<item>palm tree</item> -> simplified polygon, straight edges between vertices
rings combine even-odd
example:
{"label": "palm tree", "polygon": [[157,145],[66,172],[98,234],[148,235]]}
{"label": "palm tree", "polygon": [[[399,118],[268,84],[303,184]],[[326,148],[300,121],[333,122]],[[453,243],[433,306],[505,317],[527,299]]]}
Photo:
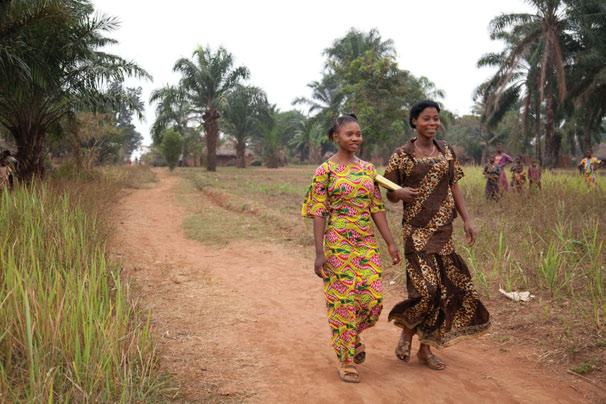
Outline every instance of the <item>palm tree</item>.
{"label": "palm tree", "polygon": [[348,67],[354,60],[370,51],[378,57],[395,57],[396,54],[393,39],[383,40],[377,29],[372,29],[367,33],[352,28],[345,36],[334,41],[332,46],[323,52],[328,57],[326,67],[332,70],[338,70],[342,67]]}
{"label": "palm tree", "polygon": [[89,1],[79,0],[57,1],[56,17],[34,21],[32,26],[20,27],[19,38],[27,45],[20,53],[20,58],[28,68],[27,74],[19,74],[24,70],[19,66],[4,64],[0,70],[0,124],[8,130],[17,145],[20,176],[25,179],[44,175],[46,148],[46,136],[49,128],[74,111],[86,109],[93,111],[107,108],[108,104],[120,102],[106,89],[110,83],[123,81],[125,76],[150,77],[147,73],[137,65],[102,50],[104,46],[116,42],[103,35],[117,28],[117,21],[109,17],[92,15],[94,9]]}
{"label": "palm tree", "polygon": [[259,137],[261,132],[262,121],[268,112],[268,104],[266,95],[262,90],[257,87],[238,85],[227,94],[223,110],[224,126],[224,132],[236,141],[237,168],[246,168],[245,153],[247,145],[253,137]]}
{"label": "palm tree", "polygon": [[186,93],[181,87],[167,85],[159,89],[154,90],[150,96],[150,103],[157,103],[155,111],[156,115],[154,122],[151,129],[152,139],[155,144],[162,144],[162,135],[166,129],[173,128],[180,133],[184,133],[190,121],[195,115]]}
{"label": "palm tree", "polygon": [[[508,50],[500,55],[489,55],[480,60],[480,65],[499,64],[499,70],[487,88],[494,93],[488,96],[487,107],[493,111],[503,108],[496,105],[499,101],[510,104],[521,95],[522,83],[527,90],[525,103],[528,112],[534,90],[537,94],[537,115],[540,110],[539,106],[545,101],[545,143],[547,156],[550,166],[557,163],[559,148],[558,139],[555,135],[555,127],[554,116],[556,107],[554,93],[558,93],[558,101],[560,105],[564,102],[567,92],[567,84],[565,71],[566,61],[563,50],[569,38],[566,32],[569,26],[566,6],[562,0],[531,0],[527,1],[536,9],[536,14],[503,14],[494,18],[491,22],[491,39],[505,39],[508,43]],[[523,73],[519,67],[526,62],[531,63]],[[540,148],[540,141],[537,135],[537,144]],[[531,77],[536,72],[537,78]]]}
{"label": "palm tree", "polygon": [[207,148],[207,171],[216,171],[216,150],[219,132],[220,106],[228,92],[236,86],[240,80],[248,78],[249,72],[247,68],[242,66],[234,68],[233,55],[220,46],[215,53],[210,47],[204,48],[200,47],[193,52],[192,60],[184,58],[179,59],[174,66],[174,71],[181,73],[182,77],[179,85],[186,91],[188,99],[194,111],[202,118],[206,136]]}
{"label": "palm tree", "polygon": [[321,80],[311,82],[308,86],[312,91],[311,98],[299,97],[293,101],[293,105],[308,105],[308,114],[314,114],[311,119],[319,123],[326,134],[334,122],[334,118],[339,115],[342,109],[345,98],[338,82],[337,77],[333,74],[328,74],[323,76]]}
{"label": "palm tree", "polygon": [[580,142],[584,151],[590,149],[595,139],[599,142],[600,127],[606,114],[606,65],[604,61],[606,57],[606,4],[599,0],[568,0],[570,18],[577,40],[577,46],[574,53],[574,66],[571,70],[571,84],[570,94],[574,104],[574,112],[578,117],[577,121],[582,128],[582,138]]}

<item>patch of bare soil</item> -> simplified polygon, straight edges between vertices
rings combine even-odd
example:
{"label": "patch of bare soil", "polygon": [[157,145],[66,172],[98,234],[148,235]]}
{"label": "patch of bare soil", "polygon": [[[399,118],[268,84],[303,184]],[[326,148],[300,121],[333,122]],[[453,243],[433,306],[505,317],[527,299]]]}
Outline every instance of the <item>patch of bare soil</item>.
{"label": "patch of bare soil", "polygon": [[[399,335],[398,330],[384,319],[363,336],[367,349],[367,362],[360,367],[362,383],[355,385],[342,383],[337,377],[335,356],[329,345],[329,334],[320,280],[314,276],[304,252],[258,241],[232,243],[220,248],[214,248],[186,238],[181,224],[188,211],[176,202],[174,188],[181,179],[158,170],[158,181],[153,188],[136,190],[124,198],[119,208],[113,251],[122,257],[126,275],[134,280],[141,300],[151,313],[161,355],[161,365],[174,376],[179,392],[175,400],[182,402],[210,402],[214,401],[364,403],[422,402],[577,403],[598,400],[605,395],[601,388],[571,375],[558,375],[538,364],[533,354],[527,349],[504,351],[488,337],[463,342],[441,353],[448,366],[447,370],[440,372],[430,370],[414,360],[405,365],[392,354]],[[387,293],[386,308],[390,307],[400,298],[397,293]]]}

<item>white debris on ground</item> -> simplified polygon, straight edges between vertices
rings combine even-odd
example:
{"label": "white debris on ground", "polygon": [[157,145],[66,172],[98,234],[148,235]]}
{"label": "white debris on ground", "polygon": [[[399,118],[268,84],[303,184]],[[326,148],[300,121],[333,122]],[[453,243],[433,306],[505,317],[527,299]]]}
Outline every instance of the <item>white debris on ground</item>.
{"label": "white debris on ground", "polygon": [[525,302],[529,301],[533,298],[536,296],[532,295],[529,291],[524,291],[520,292],[516,291],[508,292],[501,288],[499,288],[499,292],[508,298],[514,301],[518,302],[520,301]]}

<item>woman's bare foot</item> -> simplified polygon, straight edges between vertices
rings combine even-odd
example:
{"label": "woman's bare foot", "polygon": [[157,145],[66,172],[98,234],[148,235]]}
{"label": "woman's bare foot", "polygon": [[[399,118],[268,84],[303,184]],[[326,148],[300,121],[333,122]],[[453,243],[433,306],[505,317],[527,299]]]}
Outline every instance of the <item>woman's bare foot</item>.
{"label": "woman's bare foot", "polygon": [[428,367],[434,370],[443,370],[446,368],[446,364],[439,358],[432,353],[429,345],[425,344],[421,344],[420,348],[417,354],[418,359]]}
{"label": "woman's bare foot", "polygon": [[410,362],[411,351],[412,339],[414,332],[408,329],[402,329],[401,336],[395,351],[396,356],[401,360],[405,362]]}

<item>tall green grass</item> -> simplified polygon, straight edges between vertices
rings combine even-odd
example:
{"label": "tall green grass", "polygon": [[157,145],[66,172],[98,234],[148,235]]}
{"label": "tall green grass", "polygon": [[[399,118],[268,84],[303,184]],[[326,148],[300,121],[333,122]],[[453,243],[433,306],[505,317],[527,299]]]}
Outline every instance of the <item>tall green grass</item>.
{"label": "tall green grass", "polygon": [[480,232],[477,244],[472,250],[463,250],[465,258],[473,262],[477,262],[476,281],[481,285],[488,283],[501,284],[510,290],[529,289],[534,293],[556,301],[571,300],[581,309],[580,316],[588,315],[588,319],[598,330],[603,324],[606,311],[605,279],[604,275],[606,259],[603,241],[606,237],[606,178],[598,177],[600,189],[596,191],[588,188],[581,177],[573,171],[547,172],[543,174],[543,188],[541,192],[507,193],[499,202],[485,201],[483,190],[485,182],[478,167],[465,167],[466,178],[461,182],[466,200]]}
{"label": "tall green grass", "polygon": [[162,379],[159,375],[149,321],[130,299],[128,285],[121,280],[119,268],[109,260],[105,247],[108,231],[100,213],[107,209],[109,195],[116,195],[117,186],[97,180],[89,184],[75,183],[52,184],[39,182],[0,193],[0,401],[55,402],[147,402],[157,398],[162,389]]}

